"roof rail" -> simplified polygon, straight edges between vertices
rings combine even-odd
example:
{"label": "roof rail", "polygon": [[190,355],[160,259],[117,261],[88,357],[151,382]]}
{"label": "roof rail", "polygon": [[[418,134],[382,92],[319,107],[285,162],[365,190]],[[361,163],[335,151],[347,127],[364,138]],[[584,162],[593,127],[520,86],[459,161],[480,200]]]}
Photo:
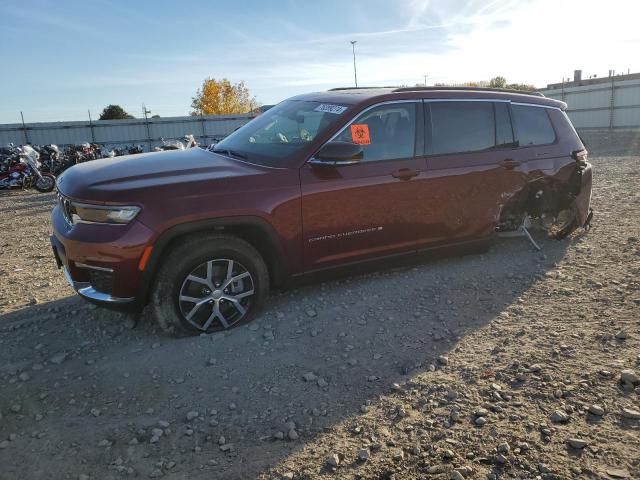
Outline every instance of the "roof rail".
{"label": "roof rail", "polygon": [[482,87],[450,86],[437,86],[425,87],[417,86],[415,87],[403,87],[394,89],[393,92],[429,91],[441,91],[451,90],[474,91],[502,92],[516,94],[522,94],[543,97],[545,96],[541,92],[509,89]]}
{"label": "roof rail", "polygon": [[396,89],[399,87],[395,86],[373,86],[369,87],[338,87],[329,89],[328,91],[338,91],[359,90],[383,89]]}

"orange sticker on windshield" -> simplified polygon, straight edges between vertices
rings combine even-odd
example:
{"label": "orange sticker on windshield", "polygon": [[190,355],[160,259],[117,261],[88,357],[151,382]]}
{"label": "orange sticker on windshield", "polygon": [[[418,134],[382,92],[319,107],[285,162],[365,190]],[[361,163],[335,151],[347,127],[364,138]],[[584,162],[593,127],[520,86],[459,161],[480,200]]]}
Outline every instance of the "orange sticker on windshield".
{"label": "orange sticker on windshield", "polygon": [[351,124],[351,132],[352,140],[355,144],[364,145],[369,145],[371,142],[370,137],[369,128],[367,124]]}

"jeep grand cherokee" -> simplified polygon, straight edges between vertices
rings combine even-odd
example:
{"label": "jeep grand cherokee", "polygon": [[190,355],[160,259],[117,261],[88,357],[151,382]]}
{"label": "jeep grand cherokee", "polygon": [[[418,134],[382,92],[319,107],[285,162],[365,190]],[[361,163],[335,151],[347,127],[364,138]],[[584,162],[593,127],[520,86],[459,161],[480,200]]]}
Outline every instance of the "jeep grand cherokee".
{"label": "jeep grand cherokee", "polygon": [[163,329],[177,333],[197,333],[229,328],[250,320],[264,303],[271,286],[327,269],[418,252],[484,245],[500,231],[517,229],[527,217],[540,220],[561,237],[590,222],[591,170],[586,150],[567,117],[565,103],[525,92],[446,88],[387,88],[383,89],[342,89],[298,96],[284,101],[243,126],[217,145],[213,151],[196,148],[92,161],[69,168],[57,181],[59,202],[52,212],[53,233],[51,240],[58,265],[80,296],[102,304],[139,311],[149,303]]}

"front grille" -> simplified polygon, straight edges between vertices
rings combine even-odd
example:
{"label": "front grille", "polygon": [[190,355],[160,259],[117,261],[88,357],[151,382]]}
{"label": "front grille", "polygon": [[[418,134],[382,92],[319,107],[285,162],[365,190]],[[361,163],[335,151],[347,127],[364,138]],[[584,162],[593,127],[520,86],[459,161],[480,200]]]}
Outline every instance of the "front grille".
{"label": "front grille", "polygon": [[63,195],[58,191],[57,192],[58,204],[60,208],[64,218],[70,226],[72,224],[71,209],[71,204],[69,200]]}
{"label": "front grille", "polygon": [[112,292],[112,287],[113,283],[112,279],[113,275],[111,272],[101,271],[88,268],[84,270],[87,272],[91,286],[97,291],[110,295]]}

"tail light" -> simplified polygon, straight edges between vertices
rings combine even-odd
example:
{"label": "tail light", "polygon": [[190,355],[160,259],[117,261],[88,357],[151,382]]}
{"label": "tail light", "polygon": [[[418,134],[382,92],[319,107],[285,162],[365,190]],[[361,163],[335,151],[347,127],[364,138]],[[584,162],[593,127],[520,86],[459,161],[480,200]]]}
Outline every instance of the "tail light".
{"label": "tail light", "polygon": [[571,153],[571,156],[578,164],[582,165],[586,165],[588,158],[588,152],[585,148],[580,150],[576,150]]}

